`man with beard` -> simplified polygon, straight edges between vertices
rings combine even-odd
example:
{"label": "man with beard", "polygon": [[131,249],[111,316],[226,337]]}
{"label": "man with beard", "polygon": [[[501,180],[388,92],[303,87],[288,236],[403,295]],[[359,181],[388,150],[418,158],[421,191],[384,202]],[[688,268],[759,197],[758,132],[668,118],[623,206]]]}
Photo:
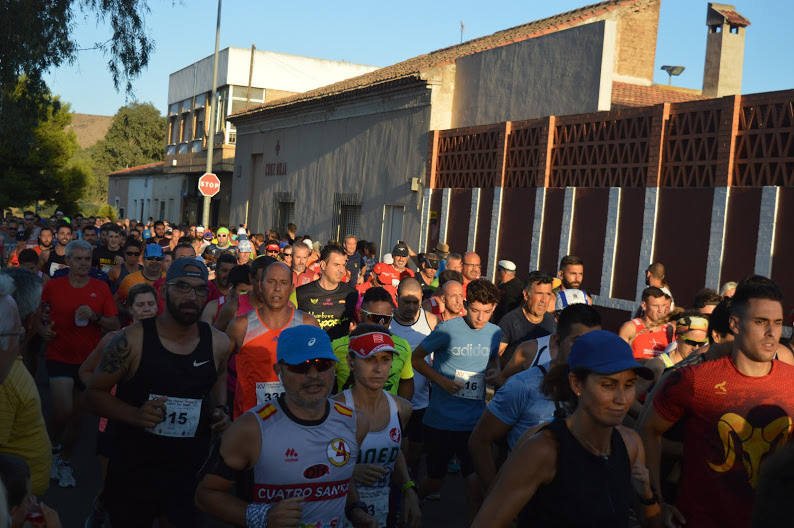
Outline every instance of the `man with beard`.
{"label": "man with beard", "polygon": [[[89,384],[85,402],[96,415],[108,417],[110,430],[116,434],[115,451],[109,462],[104,501],[113,527],[150,527],[156,518],[177,527],[194,527],[198,525],[197,513],[193,501],[197,473],[208,450],[211,431],[222,431],[229,423],[229,410],[226,404],[225,367],[230,351],[230,342],[223,333],[198,320],[208,293],[208,271],[204,264],[194,259],[181,258],[173,262],[166,277],[166,311],[156,318],[145,319],[126,328],[108,344]],[[115,397],[110,391],[117,385]]]}
{"label": "man with beard", "polygon": [[[557,275],[561,282],[561,285],[553,293],[559,297],[559,292],[566,289],[581,289],[581,285],[583,280],[583,261],[580,257],[573,255],[566,255],[561,259],[558,273]],[[590,296],[585,294],[588,304],[592,305],[592,300]]]}
{"label": "man with beard", "polygon": [[308,259],[311,253],[311,249],[303,242],[297,242],[292,246],[293,250],[292,266],[293,286],[296,288],[312,282],[318,278],[315,273],[307,268]]}
{"label": "man with beard", "polygon": [[215,271],[215,278],[210,283],[210,293],[208,299],[210,301],[229,294],[231,286],[229,279],[229,275],[233,267],[237,265],[237,260],[235,255],[228,253],[221,253],[217,260]]}
{"label": "man with beard", "polygon": [[[285,394],[242,415],[223,436],[219,446],[214,447],[204,467],[204,475],[196,492],[196,503],[202,510],[231,525],[255,528],[313,526],[340,527],[345,516],[357,527],[376,528],[378,523],[366,511],[367,505],[361,502],[352,477],[361,444],[369,431],[369,420],[366,415],[328,398],[334,383],[334,365],[336,361],[328,335],[316,327],[305,325],[284,330],[278,340],[274,369],[283,384]],[[236,497],[233,492],[234,485],[249,471],[253,471],[253,483],[249,488],[240,490],[251,502]]]}
{"label": "man with beard", "polygon": [[296,309],[288,300],[293,289],[291,271],[284,263],[274,262],[264,269],[260,267],[255,271],[254,286],[263,303],[257,309],[237,316],[228,326],[227,333],[232,342],[236,361],[237,379],[234,401],[234,418],[238,417],[246,411],[274,400],[283,393],[283,387],[274,369],[276,361],[276,345],[279,337],[284,329],[302,325],[320,326],[313,316]]}
{"label": "man with beard", "polygon": [[411,250],[404,242],[400,241],[394,247],[392,251],[393,262],[392,266],[396,272],[400,280],[407,277],[414,277],[414,273],[411,269],[407,267],[410,258]]}
{"label": "man with beard", "polygon": [[57,225],[56,234],[56,245],[51,249],[46,251],[42,251],[40,255],[40,269],[51,278],[57,270],[66,267],[66,247],[72,240],[72,229],[71,225],[65,222],[61,222]]}
{"label": "man with beard", "polygon": [[481,266],[481,259],[475,252],[468,252],[464,254],[462,262],[463,288],[464,298],[466,295],[468,284],[472,281],[480,278],[482,269]]}
{"label": "man with beard", "polygon": [[[45,251],[51,251],[54,237],[52,228],[47,227],[42,227],[39,232],[38,239],[38,244],[28,249],[32,249],[38,257]],[[15,249],[8,262],[8,267],[14,267],[20,265],[18,258],[19,251]]]}

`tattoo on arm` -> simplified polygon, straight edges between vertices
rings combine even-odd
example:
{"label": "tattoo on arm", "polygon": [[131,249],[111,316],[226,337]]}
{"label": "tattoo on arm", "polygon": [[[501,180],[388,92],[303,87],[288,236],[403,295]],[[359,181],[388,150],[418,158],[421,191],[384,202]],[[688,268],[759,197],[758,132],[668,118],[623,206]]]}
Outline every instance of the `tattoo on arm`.
{"label": "tattoo on arm", "polygon": [[118,336],[114,337],[106,347],[105,347],[99,367],[100,371],[110,374],[118,373],[119,371],[126,370],[126,364],[131,352],[129,344],[125,332],[121,332]]}

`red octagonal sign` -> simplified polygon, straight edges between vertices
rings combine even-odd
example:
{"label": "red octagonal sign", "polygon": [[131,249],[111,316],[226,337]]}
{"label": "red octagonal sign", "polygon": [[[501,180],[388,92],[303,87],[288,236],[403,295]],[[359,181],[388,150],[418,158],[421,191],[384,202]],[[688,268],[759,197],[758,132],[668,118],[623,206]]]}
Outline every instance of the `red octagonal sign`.
{"label": "red octagonal sign", "polygon": [[200,177],[198,181],[198,188],[201,194],[208,197],[215,196],[220,190],[220,181],[216,174],[207,172]]}

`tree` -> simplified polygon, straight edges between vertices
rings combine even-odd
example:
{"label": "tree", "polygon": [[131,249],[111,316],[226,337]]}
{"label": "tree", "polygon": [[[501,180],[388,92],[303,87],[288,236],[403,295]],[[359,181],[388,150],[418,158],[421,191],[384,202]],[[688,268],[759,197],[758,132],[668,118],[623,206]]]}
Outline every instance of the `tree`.
{"label": "tree", "polygon": [[0,208],[15,206],[25,206],[40,200],[60,207],[65,211],[76,211],[76,203],[82,194],[91,169],[86,164],[71,160],[78,147],[74,132],[65,130],[71,122],[69,107],[47,92],[40,92],[37,84],[23,76],[16,82],[13,90],[3,92],[2,105],[4,111],[0,115],[0,129],[6,130],[5,125],[19,124],[20,135],[4,134],[0,143]]}
{"label": "tree", "polygon": [[134,166],[163,160],[167,122],[166,118],[161,116],[159,110],[150,103],[133,103],[122,107],[116,113],[109,129],[104,138],[88,149],[94,168],[94,178],[91,195],[104,199],[107,189],[107,175],[112,172]]}

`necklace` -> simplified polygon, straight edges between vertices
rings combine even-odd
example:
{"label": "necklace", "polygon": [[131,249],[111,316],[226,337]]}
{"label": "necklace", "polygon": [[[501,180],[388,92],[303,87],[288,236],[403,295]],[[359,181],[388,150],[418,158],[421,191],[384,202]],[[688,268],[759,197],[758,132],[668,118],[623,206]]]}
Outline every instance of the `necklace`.
{"label": "necklace", "polygon": [[584,438],[575,433],[569,428],[574,437],[580,444],[593,454],[597,456],[605,461],[609,458],[611,449],[611,445],[604,451],[597,448],[590,442]]}

